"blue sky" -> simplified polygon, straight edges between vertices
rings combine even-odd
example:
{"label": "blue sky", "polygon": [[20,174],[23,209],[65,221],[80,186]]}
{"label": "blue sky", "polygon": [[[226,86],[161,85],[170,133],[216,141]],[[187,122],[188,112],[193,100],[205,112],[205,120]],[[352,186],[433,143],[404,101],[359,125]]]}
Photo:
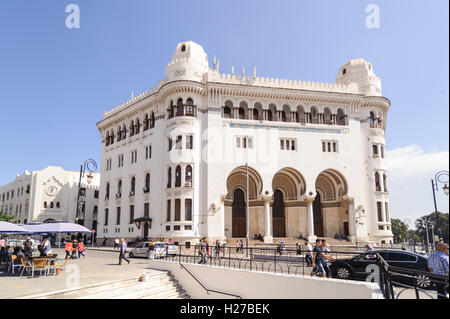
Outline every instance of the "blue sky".
{"label": "blue sky", "polygon": [[[350,59],[361,57],[371,62],[377,75],[382,78],[383,94],[393,102],[387,120],[387,150],[395,150],[414,145],[422,155],[439,154],[440,159],[416,181],[428,194],[420,203],[409,204],[419,211],[430,207],[428,185],[435,171],[448,168],[448,161],[442,160],[442,154],[448,154],[449,78],[449,5],[447,0],[421,1],[410,0],[382,1],[341,0],[301,1],[232,0],[214,1],[75,0],[70,1],[52,0],[29,1],[21,0],[0,0],[0,116],[3,134],[0,161],[0,185],[12,181],[17,173],[53,165],[76,171],[86,158],[100,159],[101,143],[96,124],[102,117],[102,113],[127,100],[133,90],[136,95],[153,87],[164,75],[165,68],[177,44],[182,41],[192,40],[203,46],[210,59],[215,55],[220,59],[221,71],[230,73],[232,64],[239,73],[243,64],[249,72],[256,64],[258,76],[314,81],[334,82],[338,69]],[[81,29],[66,29],[66,6],[71,3],[79,5],[81,13]],[[380,7],[380,29],[366,28],[366,6],[373,3]],[[391,202],[398,202],[398,211],[409,211],[391,189]],[[404,190],[399,179],[392,184]],[[438,204],[448,209],[448,199]],[[413,192],[419,192],[420,187],[414,187]],[[403,156],[411,156],[407,149]]]}

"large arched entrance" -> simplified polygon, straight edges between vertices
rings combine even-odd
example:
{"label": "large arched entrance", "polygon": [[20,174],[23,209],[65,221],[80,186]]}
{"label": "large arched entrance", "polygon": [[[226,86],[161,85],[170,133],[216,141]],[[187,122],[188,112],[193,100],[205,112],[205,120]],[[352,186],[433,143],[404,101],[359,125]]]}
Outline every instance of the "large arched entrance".
{"label": "large arched entrance", "polygon": [[313,210],[314,228],[315,234],[320,237],[322,237],[324,233],[323,228],[323,222],[322,207],[320,194],[318,191],[317,194],[313,203]]}
{"label": "large arched entrance", "polygon": [[343,197],[347,194],[348,190],[347,183],[343,175],[339,172],[333,169],[328,169],[321,172],[318,176],[315,183],[316,193],[316,197],[313,204],[314,230],[315,235],[328,237],[333,236],[337,233],[344,234],[345,230],[345,223],[348,223],[348,214],[346,214],[345,204],[343,201]]}
{"label": "large arched entrance", "polygon": [[[239,166],[230,173],[227,179],[227,193],[224,205],[225,205],[225,230],[226,236],[237,237],[245,237],[247,228],[246,211],[247,171],[248,168],[248,194],[250,206],[249,213],[249,228],[251,234],[261,232],[261,230],[257,222],[260,218],[258,216],[258,197],[260,196],[262,189],[262,179],[256,170],[251,167]],[[261,213],[263,213],[263,207],[261,207]]]}
{"label": "large arched entrance", "polygon": [[245,195],[243,191],[239,188],[234,191],[232,209],[232,237],[246,237],[246,217],[245,210],[246,206],[245,199]]}
{"label": "large arched entrance", "polygon": [[285,237],[286,235],[286,229],[285,208],[284,204],[283,193],[279,190],[277,189],[274,193],[274,198],[272,210],[273,230],[273,236],[276,237]]}

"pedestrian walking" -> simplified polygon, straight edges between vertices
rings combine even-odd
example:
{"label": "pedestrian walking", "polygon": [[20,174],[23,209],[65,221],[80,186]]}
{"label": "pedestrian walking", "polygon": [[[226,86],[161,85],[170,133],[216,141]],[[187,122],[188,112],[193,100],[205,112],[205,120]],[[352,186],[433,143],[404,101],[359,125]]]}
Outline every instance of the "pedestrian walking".
{"label": "pedestrian walking", "polygon": [[325,278],[326,274],[325,270],[323,266],[324,258],[323,256],[322,243],[320,239],[317,239],[314,247],[313,250],[312,265],[313,269],[311,273],[311,276],[316,276],[314,275],[320,274],[320,276]]}
{"label": "pedestrian walking", "polygon": [[330,264],[332,264],[330,262],[334,260],[331,256],[330,252],[331,252],[329,245],[327,244],[325,239],[322,240],[323,259],[323,267],[328,278],[331,278]]}
{"label": "pedestrian walking", "polygon": [[307,267],[311,267],[312,263],[312,259],[313,249],[311,244],[307,241],[305,241],[305,245],[307,249],[307,254],[306,252],[305,259],[306,265]]}
{"label": "pedestrian walking", "polygon": [[65,259],[70,258],[73,250],[74,250],[73,245],[71,240],[70,239],[66,242],[65,247],[64,249],[66,253]]}
{"label": "pedestrian walking", "polygon": [[216,240],[215,247],[215,257],[216,259],[220,259],[220,255],[221,247],[219,240]]}
{"label": "pedestrian walking", "polygon": [[122,263],[122,259],[124,259],[129,265],[130,261],[125,255],[127,250],[127,245],[125,239],[122,237],[120,240],[120,244],[119,265],[123,264]]}
{"label": "pedestrian walking", "polygon": [[205,237],[200,240],[199,247],[200,260],[199,264],[206,264],[206,256],[207,252],[206,247],[206,239]]}
{"label": "pedestrian walking", "polygon": [[78,258],[82,257],[81,256],[85,257],[86,253],[84,243],[85,242],[81,241],[78,244]]}
{"label": "pedestrian walking", "polygon": [[244,245],[242,239],[240,241],[240,250],[242,254],[244,251],[243,247]]}
{"label": "pedestrian walking", "polygon": [[[449,275],[449,262],[448,249],[448,245],[442,242],[438,242],[436,246],[436,251],[428,257],[428,267],[430,272],[440,275],[448,277]],[[436,283],[436,286],[438,295],[438,299],[448,299],[447,295],[448,293],[448,286],[444,283]]]}
{"label": "pedestrian walking", "polygon": [[301,247],[299,243],[296,243],[296,255],[301,255],[302,251],[301,252]]}

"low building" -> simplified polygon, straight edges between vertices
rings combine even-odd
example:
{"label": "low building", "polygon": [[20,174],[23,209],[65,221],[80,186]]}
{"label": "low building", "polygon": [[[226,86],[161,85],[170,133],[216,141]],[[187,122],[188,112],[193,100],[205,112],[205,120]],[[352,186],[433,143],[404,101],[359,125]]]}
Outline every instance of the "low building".
{"label": "low building", "polygon": [[13,216],[12,222],[22,223],[37,222],[66,221],[77,222],[90,229],[97,229],[98,204],[100,177],[99,173],[92,173],[92,180],[88,182],[87,173],[81,180],[80,197],[79,199],[80,207],[78,219],[76,221],[78,190],[80,176],[80,172],[63,170],[61,167],[50,166],[44,169],[30,172],[26,171],[22,174],[18,174],[13,182],[0,186],[0,212],[9,216]]}

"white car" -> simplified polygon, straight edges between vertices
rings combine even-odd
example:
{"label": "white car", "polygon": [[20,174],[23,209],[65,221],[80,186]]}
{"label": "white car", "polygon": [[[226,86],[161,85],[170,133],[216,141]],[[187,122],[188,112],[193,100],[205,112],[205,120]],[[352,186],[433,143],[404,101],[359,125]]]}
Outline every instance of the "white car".
{"label": "white car", "polygon": [[173,255],[171,256],[177,255],[179,251],[179,247],[176,245],[171,244],[164,242],[156,242],[154,243],[154,247],[153,256],[150,258],[163,258],[167,256],[168,255]]}
{"label": "white car", "polygon": [[139,257],[144,257],[148,258],[148,250],[150,243],[151,242],[143,242],[141,243],[140,243],[136,246],[130,249],[129,253],[128,254],[130,258]]}

